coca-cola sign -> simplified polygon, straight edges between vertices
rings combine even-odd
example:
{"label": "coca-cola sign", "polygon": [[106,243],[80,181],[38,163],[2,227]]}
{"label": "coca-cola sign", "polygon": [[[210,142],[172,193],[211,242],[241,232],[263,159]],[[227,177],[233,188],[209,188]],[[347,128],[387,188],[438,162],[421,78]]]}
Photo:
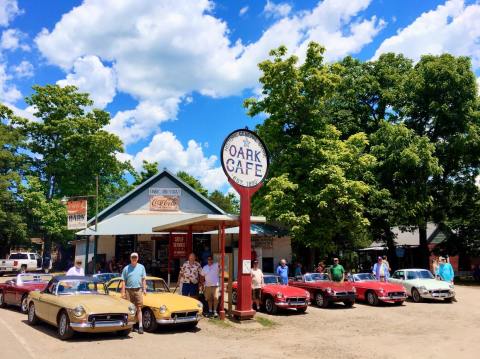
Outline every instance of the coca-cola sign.
{"label": "coca-cola sign", "polygon": [[150,199],[150,210],[153,211],[179,211],[179,197],[177,196],[151,196]]}

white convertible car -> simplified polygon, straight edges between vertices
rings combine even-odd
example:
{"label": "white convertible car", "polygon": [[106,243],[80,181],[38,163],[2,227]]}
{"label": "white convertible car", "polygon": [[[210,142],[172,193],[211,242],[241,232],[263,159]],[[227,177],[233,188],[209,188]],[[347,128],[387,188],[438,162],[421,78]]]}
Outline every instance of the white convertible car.
{"label": "white convertible car", "polygon": [[429,270],[421,269],[402,269],[394,272],[390,279],[389,277],[389,282],[401,284],[405,287],[408,296],[412,298],[414,302],[421,302],[424,298],[433,299],[442,299],[445,301],[451,302],[455,296],[454,285],[444,281],[435,278]]}

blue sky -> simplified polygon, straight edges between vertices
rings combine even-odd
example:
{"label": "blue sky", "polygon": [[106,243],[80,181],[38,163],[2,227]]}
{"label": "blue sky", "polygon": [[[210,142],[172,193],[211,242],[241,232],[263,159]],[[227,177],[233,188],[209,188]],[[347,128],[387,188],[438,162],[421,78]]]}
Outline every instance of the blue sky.
{"label": "blue sky", "polygon": [[0,0],[0,100],[30,119],[34,110],[27,107],[22,98],[31,94],[33,84],[73,84],[92,95],[96,105],[110,112],[113,123],[106,129],[122,137],[127,152],[118,156],[123,160],[129,160],[139,169],[143,160],[158,161],[161,167],[190,172],[210,189],[228,189],[218,159],[219,149],[225,136],[234,129],[247,126],[253,127],[262,119],[246,117],[242,104],[243,100],[259,92],[257,62],[266,59],[269,49],[284,44],[301,59],[308,41],[317,41],[327,47],[327,61],[335,61],[349,54],[366,61],[388,51],[400,52],[415,60],[425,53],[439,54],[444,52],[470,56],[476,73],[480,75],[480,6],[477,1],[389,0],[328,0],[322,1],[218,0],[98,0],[76,1]]}

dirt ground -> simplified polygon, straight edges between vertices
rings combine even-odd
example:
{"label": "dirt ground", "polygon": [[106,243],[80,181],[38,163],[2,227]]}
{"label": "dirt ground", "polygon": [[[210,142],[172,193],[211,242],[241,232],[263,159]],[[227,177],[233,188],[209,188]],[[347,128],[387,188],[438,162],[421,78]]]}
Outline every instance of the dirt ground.
{"label": "dirt ground", "polygon": [[352,309],[346,309],[339,305],[329,309],[321,309],[311,306],[305,314],[290,313],[273,316],[258,313],[257,317],[266,318],[263,324],[256,322],[248,324],[224,323],[205,319],[200,322],[197,330],[187,332],[162,329],[156,333],[140,335],[135,332],[127,338],[119,338],[114,335],[80,335],[67,342],[57,340],[55,328],[43,324],[35,327],[29,327],[26,317],[13,308],[0,309],[0,349],[2,358],[52,358],[86,358],[90,359],[125,358],[284,358],[423,358],[444,358],[455,359],[480,357],[480,287],[456,286],[458,303],[449,304],[434,302],[416,304],[408,301],[403,307],[384,306],[374,308],[358,302]]}

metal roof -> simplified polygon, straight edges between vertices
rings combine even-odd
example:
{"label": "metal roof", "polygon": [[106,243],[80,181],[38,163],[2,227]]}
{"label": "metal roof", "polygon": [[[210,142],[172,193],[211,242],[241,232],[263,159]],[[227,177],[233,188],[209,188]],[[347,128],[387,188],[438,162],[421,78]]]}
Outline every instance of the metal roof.
{"label": "metal roof", "polygon": [[80,236],[91,235],[122,235],[145,234],[158,234],[158,232],[153,232],[152,228],[161,225],[166,225],[180,221],[190,220],[204,216],[203,214],[176,212],[169,213],[165,212],[141,211],[135,211],[137,212],[122,213],[98,223],[98,229],[96,233],[93,226],[75,233]]}

